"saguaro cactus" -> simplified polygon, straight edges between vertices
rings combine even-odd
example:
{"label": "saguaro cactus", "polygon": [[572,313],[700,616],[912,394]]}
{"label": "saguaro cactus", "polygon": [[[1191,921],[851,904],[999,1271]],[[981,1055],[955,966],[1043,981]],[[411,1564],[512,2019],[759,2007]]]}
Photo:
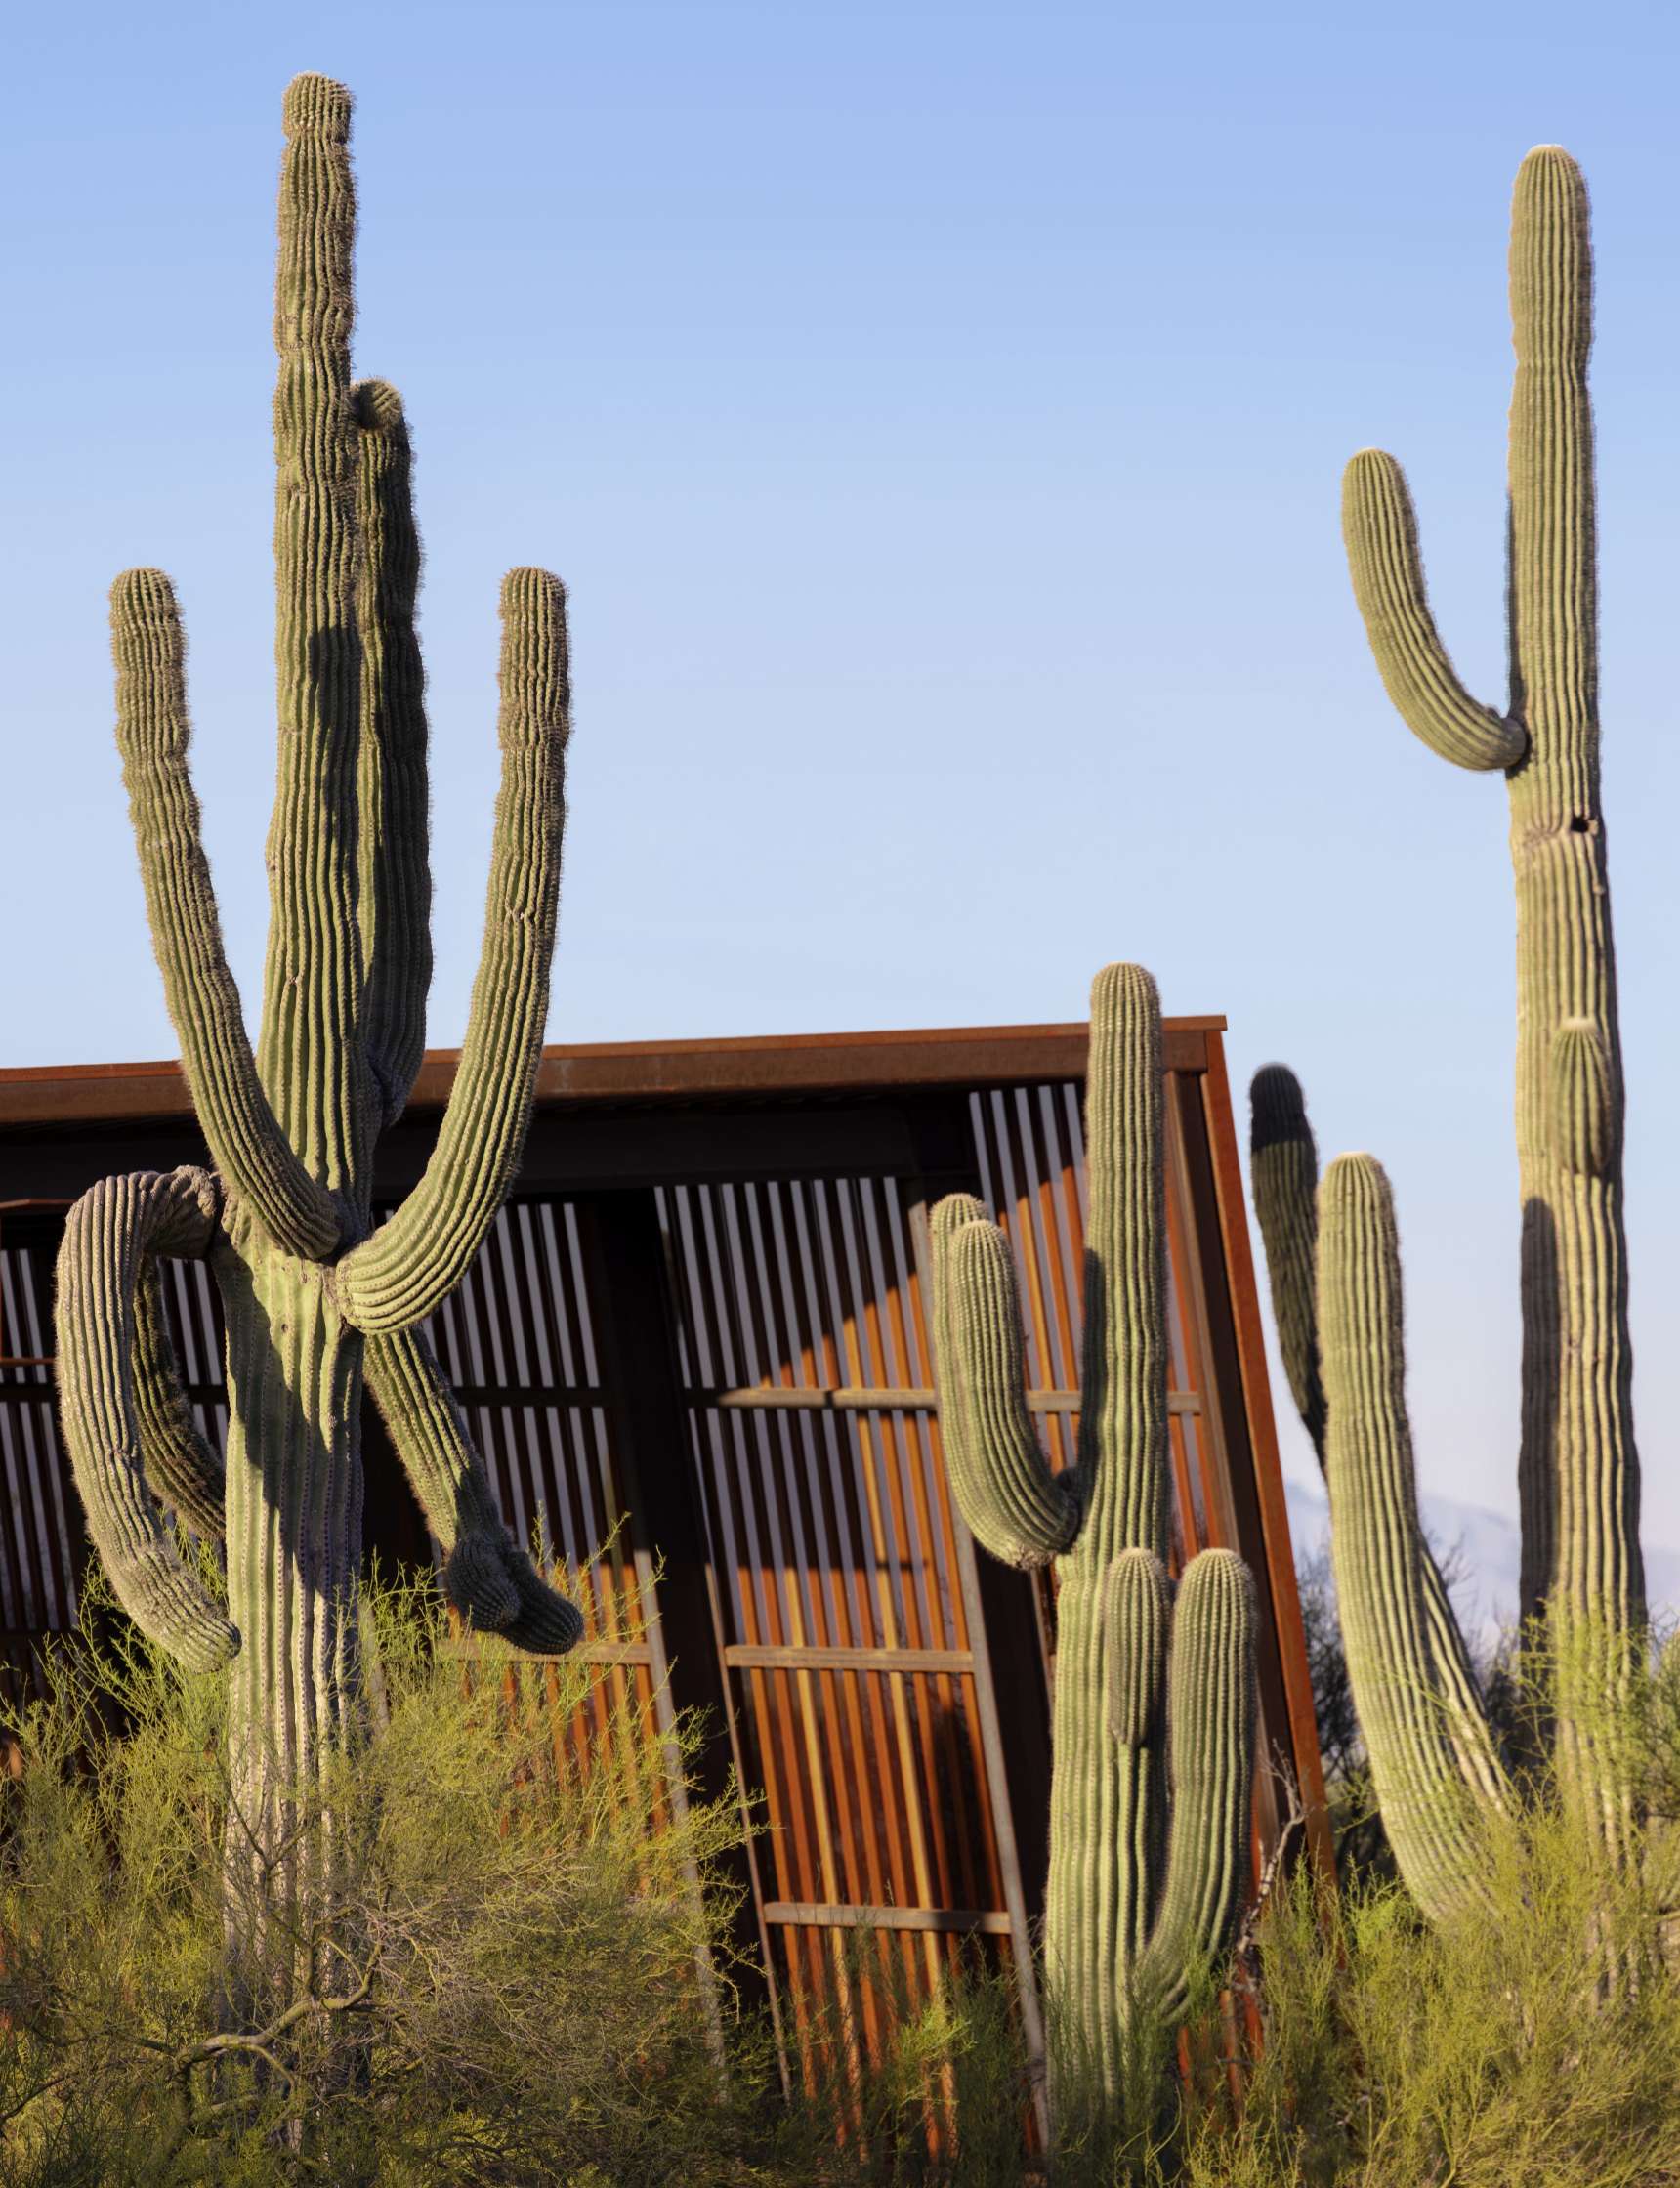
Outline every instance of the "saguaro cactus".
{"label": "saguaro cactus", "polygon": [[[567,694],[564,592],[542,569],[515,569],[502,586],[501,764],[483,948],[461,1061],[433,1158],[409,1199],[376,1231],[369,1226],[375,1141],[403,1109],[421,1055],[430,968],[425,709],[413,619],[418,569],[407,425],[393,388],[350,381],[354,219],[349,93],[324,77],[302,75],[285,92],[276,312],[278,786],[268,851],[272,905],[261,1039],[253,1052],[226,958],[189,768],[183,632],[170,580],[152,569],[126,572],[111,593],[119,738],[153,941],[192,1099],[215,1167],[104,1180],[71,1210],[59,1267],[59,1359],[65,1436],[96,1544],[121,1600],[142,1628],[198,1671],[231,1662],[234,1791],[258,1844],[273,1843],[291,1797],[355,1717],[362,1500],[358,1417],[364,1374],[446,1553],[445,1586],[472,1621],[545,1654],[570,1647],[582,1622],[509,1536],[419,1325],[461,1279],[504,1197],[524,1142],[544,1029],[560,870]],[[230,1420],[225,1467],[194,1431],[161,1319],[157,1263],[167,1254],[207,1260],[225,1309]],[[226,1538],[226,1603],[180,1553],[164,1508],[197,1534]]]}
{"label": "saguaro cactus", "polygon": [[1189,1563],[1175,1595],[1165,1568],[1169,1537],[1166,1249],[1160,1017],[1154,980],[1138,967],[1114,964],[1099,974],[1092,991],[1087,1108],[1089,1189],[1080,1430],[1075,1470],[1053,1476],[1033,1431],[1024,1386],[1023,1338],[1011,1248],[977,1199],[958,1194],[939,1202],[931,1224],[942,1431],[951,1482],[966,1521],[985,1549],[1018,1567],[1054,1564],[1058,1586],[1050,1862],[1045,1951],[1053,2028],[1113,2090],[1137,2030],[1182,2011],[1196,1971],[1209,1967],[1230,1937],[1245,1876],[1255,1712],[1254,1592],[1246,1567],[1230,1550],[1206,1549]]}
{"label": "saguaro cactus", "polygon": [[[1517,366],[1510,424],[1510,699],[1505,711],[1478,703],[1459,684],[1427,607],[1412,506],[1399,465],[1377,450],[1357,454],[1345,475],[1344,522],[1354,587],[1388,694],[1413,733],[1446,760],[1507,778],[1517,906],[1517,1134],[1522,1203],[1521,1290],[1524,1341],[1519,1484],[1523,1531],[1522,1614],[1546,1617],[1556,1672],[1555,1739],[1561,1789],[1594,1835],[1613,1848],[1623,1840],[1629,1806],[1613,1748],[1595,1731],[1644,1616],[1620,1163],[1623,1099],[1599,766],[1592,427],[1586,380],[1591,332],[1591,269],[1586,188],[1567,152],[1542,146],[1525,159],[1515,189],[1509,279]],[[1293,1077],[1273,1067],[1254,1083],[1254,1187],[1292,1387],[1327,1466],[1335,1571],[1354,1692],[1390,1837],[1409,1887],[1427,1914],[1445,1921],[1481,1896],[1476,1834],[1461,1828],[1480,1806],[1509,1803],[1444,1594],[1418,1529],[1405,1399],[1398,1247],[1388,1180],[1368,1155],[1332,1163],[1312,1208],[1316,1158]]]}

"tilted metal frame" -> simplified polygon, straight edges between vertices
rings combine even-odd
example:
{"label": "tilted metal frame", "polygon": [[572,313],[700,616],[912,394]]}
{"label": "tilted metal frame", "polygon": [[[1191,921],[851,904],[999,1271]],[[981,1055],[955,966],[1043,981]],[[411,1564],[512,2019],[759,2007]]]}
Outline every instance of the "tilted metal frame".
{"label": "tilted metal frame", "polygon": [[[919,1989],[971,1937],[1012,1962],[1029,2033],[1038,2022],[1029,1950],[1044,1870],[1054,1609],[1044,1585],[977,1558],[944,1480],[926,1319],[926,1213],[946,1190],[979,1191],[1007,1229],[1020,1259],[1033,1398],[1055,1464],[1071,1457],[1077,1393],[1084,1027],[1072,1026],[550,1049],[516,1198],[434,1332],[511,1522],[588,1569],[583,1590],[601,1686],[578,1742],[605,1737],[612,1704],[635,1701],[667,1730],[677,1708],[708,1709],[717,1732],[700,1760],[705,1790],[738,1780],[762,1797],[765,1823],[741,1852],[742,1928],[792,2064],[816,2038],[815,2007],[843,1984],[860,1926]],[[1236,1546],[1254,1569],[1261,1605],[1261,1752],[1293,1770],[1318,1850],[1324,1852],[1322,1783],[1219,1019],[1166,1023],[1176,1546],[1186,1558],[1207,1543]],[[73,1616],[80,1519],[57,1459],[47,1358],[51,1257],[63,1205],[95,1176],[197,1158],[195,1129],[174,1066],[0,1073],[0,1414],[8,1508],[0,1525],[1,1644],[13,1682],[37,1678],[35,1636]],[[225,1425],[212,1287],[183,1265],[169,1304],[205,1432]],[[386,1556],[424,1556],[426,1534],[370,1410],[366,1424],[369,1534]],[[398,1197],[423,1165],[454,1061],[434,1053],[385,1155],[379,1197]],[[1256,1860],[1276,1842],[1278,1781],[1263,1768],[1255,1793]],[[875,2012],[867,1987],[857,2001],[865,2041]]]}

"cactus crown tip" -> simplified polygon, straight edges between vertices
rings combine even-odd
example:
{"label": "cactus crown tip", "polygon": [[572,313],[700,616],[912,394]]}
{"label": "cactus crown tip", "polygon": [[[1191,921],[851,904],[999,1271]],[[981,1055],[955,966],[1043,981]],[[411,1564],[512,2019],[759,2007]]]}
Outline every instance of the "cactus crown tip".
{"label": "cactus crown tip", "polygon": [[1286,1065],[1272,1063],[1261,1066],[1254,1073],[1250,1085],[1252,1146],[1256,1153],[1281,1141],[1308,1137],[1304,1094],[1297,1075]]}
{"label": "cactus crown tip", "polygon": [[521,566],[508,570],[502,580],[501,601],[504,613],[539,613],[545,610],[564,610],[566,599],[565,587],[561,579],[551,571],[535,566]]}
{"label": "cactus crown tip", "polygon": [[287,138],[313,135],[343,143],[349,138],[354,98],[346,86],[327,76],[304,72],[293,78],[283,95],[282,121]]}
{"label": "cactus crown tip", "polygon": [[1359,1209],[1379,1210],[1392,1207],[1392,1189],[1385,1169],[1376,1157],[1366,1152],[1357,1151],[1339,1155],[1326,1165],[1319,1191],[1321,1208],[1337,1208],[1345,1213]]}
{"label": "cactus crown tip", "polygon": [[1143,966],[1126,961],[1115,961],[1103,966],[1092,981],[1091,994],[1093,1008],[1127,1000],[1158,1004],[1157,987],[1153,975]]}
{"label": "cactus crown tip", "polygon": [[401,427],[406,422],[400,393],[390,383],[381,379],[370,379],[356,384],[352,390],[352,400],[356,421],[363,430],[389,432]]}
{"label": "cactus crown tip", "polygon": [[160,619],[174,623],[179,617],[174,584],[165,571],[154,568],[135,568],[121,571],[112,583],[109,594],[109,609],[113,622],[128,625]]}

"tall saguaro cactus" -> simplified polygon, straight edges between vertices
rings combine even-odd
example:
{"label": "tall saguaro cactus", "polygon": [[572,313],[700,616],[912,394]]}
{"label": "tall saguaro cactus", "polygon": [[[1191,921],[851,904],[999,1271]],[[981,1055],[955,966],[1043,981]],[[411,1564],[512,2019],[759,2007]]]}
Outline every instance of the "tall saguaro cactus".
{"label": "tall saguaro cactus", "polygon": [[1058,1584],[1046,1967],[1054,2029],[1113,2092],[1136,2031],[1183,2010],[1195,1973],[1209,1966],[1230,1938],[1245,1876],[1255,1714],[1254,1590],[1245,1565],[1230,1550],[1207,1549],[1191,1561],[1175,1592],[1168,1578],[1167,1287],[1160,1016],[1154,980],[1138,966],[1112,965],[1093,984],[1087,1099],[1089,1190],[1080,1429],[1076,1469],[1053,1476],[1031,1426],[1024,1383],[1023,1336],[1011,1247],[977,1200],[960,1194],[939,1202],[931,1225],[942,1431],[952,1486],[966,1521],[985,1549],[1018,1567],[1053,1564]]}
{"label": "tall saguaro cactus", "polygon": [[[1509,280],[1517,367],[1510,422],[1509,705],[1480,704],[1459,684],[1426,604],[1413,510],[1399,465],[1377,450],[1356,455],[1345,476],[1344,523],[1354,587],[1386,690],[1407,726],[1445,760],[1507,778],[1517,909],[1516,1124],[1521,1197],[1522,1415],[1518,1472],[1523,1533],[1522,1614],[1547,1619],[1557,1672],[1555,1735],[1561,1790],[1593,1835],[1614,1850],[1624,1837],[1628,1803],[1614,1752],[1595,1730],[1644,1615],[1621,1177],[1623,1095],[1599,767],[1592,422],[1586,381],[1592,318],[1587,192],[1576,165],[1559,147],[1540,147],[1522,163],[1514,200]],[[1348,1155],[1331,1165],[1312,1206],[1316,1162],[1298,1085],[1276,1067],[1254,1084],[1254,1186],[1292,1386],[1327,1465],[1334,1565],[1353,1687],[1390,1836],[1407,1881],[1426,1914],[1446,1921],[1480,1897],[1476,1833],[1459,1828],[1482,1807],[1509,1804],[1444,1595],[1418,1528],[1405,1398],[1398,1248],[1389,1184],[1371,1157]]]}
{"label": "tall saguaro cactus", "polygon": [[[564,592],[545,570],[515,569],[502,586],[500,779],[483,944],[465,1046],[434,1156],[410,1197],[380,1229],[369,1225],[375,1141],[402,1110],[420,1062],[430,971],[425,708],[413,616],[418,570],[407,425],[393,388],[350,380],[354,215],[349,93],[324,77],[300,76],[285,93],[275,324],[278,785],[268,848],[272,905],[261,1037],[253,1050],[226,959],[189,774],[182,627],[170,580],[152,569],[126,572],[111,593],[119,738],[153,941],[192,1099],[215,1167],[104,1180],[71,1210],[59,1267],[59,1351],[64,1432],[96,1545],[121,1601],[142,1627],[197,1671],[231,1663],[234,1791],[258,1844],[277,1844],[288,1801],[355,1717],[363,1487],[357,1426],[364,1375],[446,1553],[445,1586],[473,1622],[545,1654],[567,1649],[582,1632],[577,1610],[544,1582],[498,1520],[489,1487],[418,1325],[460,1281],[509,1187],[528,1119],[546,1014],[559,883],[567,696]],[[158,1269],[164,1255],[207,1260],[226,1315],[230,1422],[225,1466],[196,1435],[162,1322]],[[226,1603],[180,1553],[164,1512],[226,1544]]]}

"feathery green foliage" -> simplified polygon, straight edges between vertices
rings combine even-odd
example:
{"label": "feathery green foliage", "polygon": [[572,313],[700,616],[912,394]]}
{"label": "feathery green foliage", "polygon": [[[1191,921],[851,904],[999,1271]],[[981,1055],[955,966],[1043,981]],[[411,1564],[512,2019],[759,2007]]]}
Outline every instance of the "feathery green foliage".
{"label": "feathery green foliage", "polygon": [[[575,1759],[573,1720],[593,1676],[578,1660],[512,1674],[519,1659],[493,1636],[465,1663],[435,1595],[419,1585],[371,1588],[362,1608],[378,1740],[334,1751],[290,1799],[301,1826],[329,1812],[335,1854],[331,1950],[317,1911],[293,1911],[307,1934],[287,1934],[271,1909],[260,1925],[269,1953],[310,1968],[283,2029],[231,2033],[212,2000],[227,1919],[260,1892],[242,1836],[228,1682],[213,1672],[185,1672],[167,1652],[90,1606],[83,1632],[55,1663],[55,1696],[14,1725],[20,1770],[0,1788],[0,2188],[173,2188],[189,2182],[257,2187],[311,2178],[446,2188],[449,2183],[739,2183],[771,2145],[769,2052],[750,2024],[728,2012],[730,2077],[721,2078],[696,1955],[726,1966],[730,1895],[716,1864],[740,1831],[735,1797],[672,1804],[672,1742],[634,1704],[618,1710],[586,1768]],[[676,1733],[683,1780],[698,1730],[685,1721]],[[347,2038],[361,2071],[343,2071]]]}
{"label": "feathery green foliage", "polygon": [[[1566,1810],[1613,1867],[1634,1854],[1641,1832],[1617,1744],[1599,1735],[1618,1715],[1614,1694],[1640,1670],[1644,1616],[1621,1170],[1623,1096],[1599,767],[1592,424],[1586,378],[1592,327],[1587,192],[1575,163],[1559,147],[1539,147],[1522,163],[1514,195],[1509,282],[1517,365],[1510,428],[1510,700],[1504,712],[1475,702],[1458,682],[1427,608],[1412,506],[1399,465],[1375,449],[1355,456],[1345,478],[1344,524],[1355,591],[1389,696],[1419,738],[1458,766],[1506,774],[1517,909],[1517,1135],[1522,1211],[1521,1614],[1557,1674],[1544,1740]],[[1419,1908],[1441,1924],[1489,1911],[1493,1842],[1517,1796],[1491,1738],[1462,1638],[1418,1524],[1405,1380],[1400,1261],[1390,1185],[1372,1157],[1343,1156],[1316,1188],[1317,1161],[1298,1084],[1273,1066],[1253,1085],[1253,1182],[1290,1385],[1327,1474],[1335,1574],[1352,1683],[1389,1840]]]}
{"label": "feathery green foliage", "polygon": [[[886,2188],[944,2188],[1025,2179],[1053,2188],[1673,2188],[1680,2182],[1680,1979],[1648,1953],[1653,1925],[1674,1924],[1679,1875],[1629,1867],[1611,1874],[1558,1799],[1540,1798],[1516,1810],[1493,1833],[1488,1866],[1489,1920],[1432,1927],[1397,1879],[1365,1872],[1334,1890],[1309,1866],[1277,1880],[1255,1925],[1256,1997],[1266,2031],[1232,2101],[1215,2028],[1194,2045],[1205,2064],[1168,2107],[1058,2135],[1036,2173],[1019,2156],[1029,2060],[1008,2005],[1007,1982],[976,1968],[963,1972],[931,2008],[905,1998],[894,2037],[877,2044],[873,2063],[818,2093],[834,2117],[862,2124],[856,2140],[810,2176],[824,2183],[860,2178]],[[1680,1821],[1680,1655],[1671,1649],[1658,1666],[1629,1678],[1602,1737],[1616,1746],[1642,1810],[1657,1823]],[[1556,1709],[1554,1668],[1531,1658],[1514,1683],[1513,1709],[1542,1722]],[[1606,1964],[1641,1966],[1641,1980],[1606,1990],[1580,1951],[1588,1928],[1604,1940]]]}
{"label": "feathery green foliage", "polygon": [[[419,564],[406,418],[393,388],[350,380],[355,193],[349,155],[350,95],[328,78],[300,75],[285,93],[275,312],[277,787],[268,848],[271,910],[261,1035],[253,1049],[227,963],[189,770],[183,629],[170,581],[155,569],[126,572],[111,593],[118,732],[154,947],[196,1112],[215,1167],[104,1181],[71,1210],[59,1269],[59,1353],[66,1438],[95,1542],[121,1602],[143,1629],[194,1672],[231,1664],[232,1775],[259,1871],[280,1844],[295,1850],[270,1878],[277,1905],[308,1882],[291,1818],[299,1793],[355,1736],[358,1720],[362,1475],[358,1441],[362,1379],[381,1405],[448,1559],[444,1582],[469,1621],[537,1652],[563,1653],[583,1630],[577,1610],[542,1580],[504,1528],[464,1426],[417,1325],[460,1281],[510,1185],[528,1119],[547,1006],[558,895],[568,695],[563,589],[542,569],[515,569],[503,583],[499,789],[482,960],[456,1082],[425,1175],[388,1223],[370,1228],[374,1145],[404,1106],[421,1058],[430,954],[425,694],[413,621]],[[194,1432],[158,1312],[157,1263],[165,1254],[205,1259],[224,1307],[231,1419],[225,1472]],[[179,1555],[164,1511],[225,1545],[226,1586]],[[226,1974],[233,2018],[267,2009]]]}
{"label": "feathery green foliage", "polygon": [[1056,1563],[1058,1634],[1045,1961],[1058,2112],[1067,2125],[1074,2087],[1098,2092],[1100,2112],[1121,2102],[1140,2070],[1153,2090],[1159,2064],[1157,2041],[1230,1939],[1245,1882],[1255,1701],[1253,1586],[1244,1565],[1229,1551],[1206,1550],[1189,1564],[1173,1602],[1164,1563],[1168,1548],[1166,1254],[1160,1015],[1154,980],[1137,966],[1112,965],[1093,984],[1087,1103],[1089,1190],[1080,1447],[1074,1475],[1051,1475],[1026,1407],[1022,1328],[1009,1241],[970,1196],[942,1200],[932,1219],[936,1343],[944,1445],[957,1500],[979,1542],[1018,1565]]}

